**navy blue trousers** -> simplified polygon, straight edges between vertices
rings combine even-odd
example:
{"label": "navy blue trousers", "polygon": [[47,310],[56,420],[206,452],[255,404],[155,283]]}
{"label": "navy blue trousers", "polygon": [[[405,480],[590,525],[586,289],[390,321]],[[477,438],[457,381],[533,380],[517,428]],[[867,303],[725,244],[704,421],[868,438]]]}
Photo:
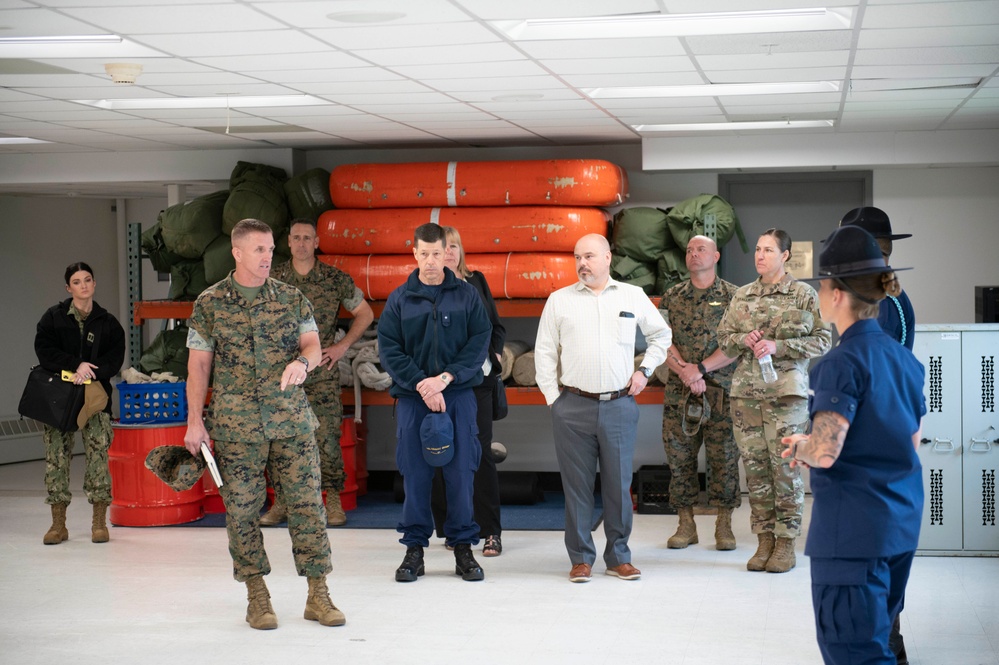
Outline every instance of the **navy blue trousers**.
{"label": "navy blue trousers", "polygon": [[[479,541],[479,527],[473,517],[473,499],[474,477],[481,458],[481,449],[477,439],[476,404],[472,389],[445,392],[446,410],[454,425],[455,453],[451,461],[442,467],[448,511],[444,526],[446,543],[450,545],[465,543],[476,545]],[[431,466],[424,460],[420,435],[420,426],[424,418],[430,411],[420,398],[400,397],[396,404],[397,438],[396,463],[402,475],[405,495],[402,519],[396,530],[404,535],[399,541],[408,547],[417,546],[427,547],[434,528],[431,506],[431,488],[436,467]]]}
{"label": "navy blue trousers", "polygon": [[812,593],[818,644],[826,665],[896,665],[896,659],[888,644],[892,623],[903,607],[904,593],[915,552],[908,552],[890,557],[871,559],[857,559],[811,558]]}

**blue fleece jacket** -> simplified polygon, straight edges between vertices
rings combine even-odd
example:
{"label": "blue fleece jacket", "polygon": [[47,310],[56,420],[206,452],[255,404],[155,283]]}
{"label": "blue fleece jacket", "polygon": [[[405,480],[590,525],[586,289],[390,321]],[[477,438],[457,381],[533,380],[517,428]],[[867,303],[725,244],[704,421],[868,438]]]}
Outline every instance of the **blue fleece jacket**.
{"label": "blue fleece jacket", "polygon": [[418,269],[413,271],[406,282],[390,294],[378,322],[379,357],[383,368],[394,380],[389,392],[394,397],[408,396],[417,398],[416,385],[425,378],[447,372],[455,378],[444,392],[470,388],[482,382],[482,370],[492,330],[492,326],[477,290],[445,268],[445,277],[433,300],[419,282]]}

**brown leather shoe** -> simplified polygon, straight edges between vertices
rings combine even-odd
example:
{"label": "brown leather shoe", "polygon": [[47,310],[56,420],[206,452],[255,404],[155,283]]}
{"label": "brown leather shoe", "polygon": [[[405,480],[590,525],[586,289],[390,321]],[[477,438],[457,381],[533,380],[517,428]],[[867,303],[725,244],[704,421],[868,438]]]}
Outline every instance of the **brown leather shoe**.
{"label": "brown leather shoe", "polygon": [[591,581],[591,566],[585,563],[581,563],[573,566],[569,574],[569,580],[574,583],[585,583]]}
{"label": "brown leather shoe", "polygon": [[608,567],[605,574],[617,577],[623,580],[638,580],[641,576],[641,571],[629,563],[624,563],[614,567]]}

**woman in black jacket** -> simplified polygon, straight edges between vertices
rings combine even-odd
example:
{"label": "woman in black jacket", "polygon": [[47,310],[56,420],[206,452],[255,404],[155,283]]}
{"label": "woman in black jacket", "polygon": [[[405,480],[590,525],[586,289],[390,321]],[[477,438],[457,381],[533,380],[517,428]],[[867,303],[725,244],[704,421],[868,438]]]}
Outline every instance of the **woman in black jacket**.
{"label": "woman in black jacket", "polygon": [[[119,371],[124,360],[125,338],[123,329],[116,318],[94,301],[95,282],[93,271],[86,263],[78,262],[67,267],[65,273],[66,288],[71,297],[48,309],[37,324],[34,350],[42,367],[53,372],[72,372],[71,380],[78,385],[88,384],[88,403],[94,403],[94,391],[102,391],[107,399],[103,409],[91,415],[81,427],[86,459],[84,489],[93,508],[92,543],[107,542],[109,538],[106,522],[106,513],[111,500],[111,486],[108,462],[108,452],[113,436],[111,421],[111,380]],[[43,538],[44,544],[57,544],[69,538],[66,523],[66,509],[71,500],[69,485],[70,467],[76,434],[45,425],[43,435],[46,452],[46,503],[51,505],[53,524]]]}
{"label": "woman in black jacket", "polygon": [[[487,281],[481,272],[470,270],[465,262],[464,252],[459,232],[452,227],[441,227],[445,232],[446,242],[445,265],[459,278],[474,286],[479,293],[492,325],[492,333],[483,370],[483,382],[473,388],[477,405],[478,438],[482,449],[481,461],[474,477],[473,503],[475,519],[480,529],[479,536],[484,541],[483,555],[487,557],[499,556],[502,552],[499,485],[496,464],[491,451],[493,426],[493,393],[499,388],[502,354],[507,332],[501,321]],[[446,501],[444,495],[442,478],[437,473],[435,477],[432,504],[438,535],[442,535],[442,527],[446,514]]]}

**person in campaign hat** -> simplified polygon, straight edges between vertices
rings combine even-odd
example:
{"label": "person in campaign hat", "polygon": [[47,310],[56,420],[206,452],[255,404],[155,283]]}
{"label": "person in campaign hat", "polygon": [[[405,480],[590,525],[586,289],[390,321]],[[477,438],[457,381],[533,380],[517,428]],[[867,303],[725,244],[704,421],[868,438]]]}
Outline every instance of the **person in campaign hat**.
{"label": "person in campaign hat", "polygon": [[853,663],[895,665],[896,658],[889,645],[890,629],[904,602],[904,592],[919,537],[923,503],[922,468],[916,453],[925,406],[923,391],[924,369],[912,354],[883,333],[874,318],[881,300],[901,292],[895,269],[885,264],[876,239],[858,225],[844,225],[830,234],[819,257],[818,292],[821,317],[834,325],[840,336],[839,343],[809,371],[811,433],[783,437],[784,457],[811,470],[813,505],[805,552],[811,559],[812,594],[818,644],[826,665]]}
{"label": "person in campaign hat", "polygon": [[[888,295],[880,302],[877,320],[883,330],[911,351],[913,347],[915,319],[913,307],[904,290],[895,295]],[[854,209],[845,214],[840,222],[840,226],[858,226],[872,235],[877,243],[887,266],[893,249],[893,241],[911,237],[911,234],[894,234],[888,215],[879,208],[867,206]]]}

